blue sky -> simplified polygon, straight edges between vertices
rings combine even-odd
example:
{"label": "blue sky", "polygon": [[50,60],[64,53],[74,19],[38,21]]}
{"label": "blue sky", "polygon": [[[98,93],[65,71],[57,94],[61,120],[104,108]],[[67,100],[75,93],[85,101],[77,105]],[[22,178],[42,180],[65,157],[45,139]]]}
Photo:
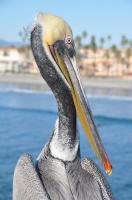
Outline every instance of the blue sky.
{"label": "blue sky", "polygon": [[20,39],[17,33],[29,24],[32,24],[34,17],[37,12],[42,11],[48,13],[52,13],[63,17],[72,27],[74,35],[80,34],[85,29],[89,34],[89,35],[93,34],[97,36],[97,38],[111,34],[114,42],[118,43],[119,39],[122,34],[125,34],[128,38],[132,38],[132,1],[130,0],[81,0],[27,0],[0,0],[0,38],[2,38],[10,41],[14,40],[15,41]]}

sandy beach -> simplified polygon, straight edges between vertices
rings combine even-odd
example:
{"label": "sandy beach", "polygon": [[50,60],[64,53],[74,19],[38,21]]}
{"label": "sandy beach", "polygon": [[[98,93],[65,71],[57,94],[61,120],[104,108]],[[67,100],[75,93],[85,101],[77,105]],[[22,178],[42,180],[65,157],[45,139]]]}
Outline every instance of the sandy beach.
{"label": "sandy beach", "polygon": [[[113,96],[117,96],[132,97],[132,79],[131,77],[117,78],[110,78],[90,77],[81,77],[82,83],[84,87],[87,94],[94,95],[100,95]],[[42,78],[40,74],[35,75],[29,74],[17,74],[13,73],[15,74],[0,74],[0,86],[4,85],[5,86],[9,87],[13,87],[21,89],[31,90],[40,91],[48,91],[50,90],[46,83]]]}

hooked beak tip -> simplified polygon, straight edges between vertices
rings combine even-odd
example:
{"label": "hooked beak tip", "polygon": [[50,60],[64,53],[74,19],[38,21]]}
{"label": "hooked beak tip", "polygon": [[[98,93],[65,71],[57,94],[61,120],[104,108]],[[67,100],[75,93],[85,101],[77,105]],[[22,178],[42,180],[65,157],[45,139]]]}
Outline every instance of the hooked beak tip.
{"label": "hooked beak tip", "polygon": [[104,167],[106,172],[106,174],[110,175],[108,176],[112,175],[112,164],[111,166],[110,161],[109,163],[108,161],[104,163]]}

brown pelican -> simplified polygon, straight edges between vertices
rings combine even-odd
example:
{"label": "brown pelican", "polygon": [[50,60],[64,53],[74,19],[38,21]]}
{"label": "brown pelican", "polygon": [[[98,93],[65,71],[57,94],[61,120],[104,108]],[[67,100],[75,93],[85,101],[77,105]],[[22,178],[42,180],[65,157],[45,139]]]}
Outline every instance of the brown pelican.
{"label": "brown pelican", "polygon": [[107,200],[113,199],[112,193],[109,186],[101,172],[95,163],[87,157],[82,162],[80,159],[80,152],[79,137],[77,129],[77,114],[90,143],[98,158],[104,166],[107,173],[109,174],[112,172],[112,168],[103,146],[95,125],[94,120],[80,81],[76,64],[74,42],[71,28],[69,26],[64,20],[59,17],[47,14],[39,13],[37,19],[31,34],[31,43],[33,54],[42,76],[53,92],[56,98],[58,106],[58,116],[53,133],[48,143],[47,143],[38,157],[37,161],[34,166],[31,155],[23,155],[19,160],[15,169],[13,185],[13,199],[16,200],[62,200]]}

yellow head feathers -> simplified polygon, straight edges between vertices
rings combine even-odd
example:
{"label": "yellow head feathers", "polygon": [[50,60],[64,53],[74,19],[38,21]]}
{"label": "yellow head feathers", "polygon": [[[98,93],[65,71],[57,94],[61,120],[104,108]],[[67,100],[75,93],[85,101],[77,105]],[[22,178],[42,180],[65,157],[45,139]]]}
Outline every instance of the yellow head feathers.
{"label": "yellow head feathers", "polygon": [[70,27],[62,18],[49,14],[47,14],[39,13],[37,16],[37,24],[41,25],[43,33],[42,34],[43,39],[44,43],[45,43],[49,45],[53,45],[56,41],[60,40],[64,40],[66,35],[68,35],[72,37],[72,31]]}

